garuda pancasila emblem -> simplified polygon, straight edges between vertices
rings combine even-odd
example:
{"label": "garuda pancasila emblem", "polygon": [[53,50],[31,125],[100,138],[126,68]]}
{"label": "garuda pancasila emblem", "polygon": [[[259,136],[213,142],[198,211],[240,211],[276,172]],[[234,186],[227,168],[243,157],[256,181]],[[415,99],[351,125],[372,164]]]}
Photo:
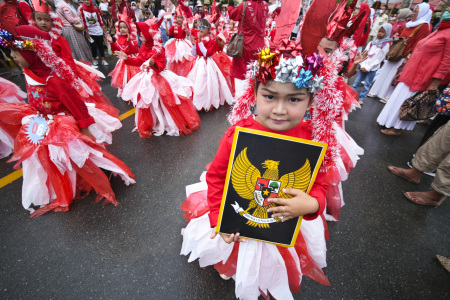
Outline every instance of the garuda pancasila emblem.
{"label": "garuda pancasila emblem", "polygon": [[[274,203],[269,203],[266,199],[273,198],[291,198],[294,196],[283,193],[283,189],[288,188],[298,189],[306,192],[311,176],[311,168],[308,158],[302,167],[295,171],[284,175],[280,179],[278,169],[279,161],[267,160],[262,163],[262,167],[266,169],[262,177],[260,172],[249,160],[247,156],[247,148],[245,148],[237,157],[233,165],[231,177],[232,183],[235,190],[241,198],[251,200],[248,207],[245,211],[237,205],[232,205],[241,216],[251,213],[248,212],[253,209],[252,218],[248,218],[247,225],[263,228],[269,228],[269,225],[267,209],[277,205]],[[282,219],[276,218],[276,223]]]}

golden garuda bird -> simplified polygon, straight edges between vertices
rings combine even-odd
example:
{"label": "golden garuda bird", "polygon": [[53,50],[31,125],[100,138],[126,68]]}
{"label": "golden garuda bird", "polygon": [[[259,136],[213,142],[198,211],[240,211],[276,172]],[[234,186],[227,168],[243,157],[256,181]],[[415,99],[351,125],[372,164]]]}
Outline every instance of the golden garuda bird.
{"label": "golden garuda bird", "polygon": [[[262,177],[260,172],[249,160],[247,156],[247,147],[240,152],[233,164],[231,178],[233,187],[241,198],[250,200],[249,206],[246,210],[239,213],[241,216],[249,212],[249,210],[254,209],[252,215],[257,218],[265,219],[268,218],[267,209],[277,205],[266,200],[272,198],[291,198],[294,196],[283,193],[283,188],[292,188],[301,190],[305,192],[309,184],[311,176],[311,168],[308,158],[302,167],[295,171],[284,175],[279,180],[279,171],[278,169],[279,161],[267,160],[262,163],[262,167],[266,169]],[[269,228],[269,224],[258,223],[248,220],[246,224],[251,226],[263,228]],[[281,219],[276,218],[278,222]]]}

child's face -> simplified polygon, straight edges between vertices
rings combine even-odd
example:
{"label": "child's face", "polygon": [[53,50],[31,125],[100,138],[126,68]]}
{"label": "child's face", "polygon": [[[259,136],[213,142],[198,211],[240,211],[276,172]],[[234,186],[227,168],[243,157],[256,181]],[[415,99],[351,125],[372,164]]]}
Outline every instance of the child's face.
{"label": "child's face", "polygon": [[38,28],[43,31],[48,32],[52,29],[52,21],[50,15],[42,12],[34,12],[34,19]]}
{"label": "child's face", "polygon": [[358,4],[354,9],[353,13],[351,14],[354,16],[358,15],[360,11],[360,5]]}
{"label": "child's face", "polygon": [[178,26],[181,26],[183,22],[183,16],[179,15],[178,15],[176,19],[176,22]]}
{"label": "child's face", "polygon": [[119,30],[121,35],[127,35],[129,30],[128,29],[127,25],[123,22],[120,22],[119,26]]}
{"label": "child's face", "polygon": [[145,43],[147,41],[142,33],[139,34],[139,35],[141,39],[141,41]]}
{"label": "child's face", "polygon": [[201,36],[203,37],[207,36],[210,32],[210,28],[206,27],[206,25],[201,24],[199,24],[203,26],[199,26],[199,31]]}
{"label": "child's face", "polygon": [[382,27],[381,27],[378,32],[377,34],[377,38],[380,39],[384,38],[386,34],[386,32],[384,28]]}
{"label": "child's face", "polygon": [[22,68],[28,68],[29,66],[29,64],[21,54],[17,51],[13,49],[11,49],[11,56],[16,64],[18,65]]}
{"label": "child's face", "polygon": [[91,4],[90,0],[84,0],[83,2],[86,6],[90,6]]}
{"label": "child's face", "polygon": [[305,113],[310,107],[311,94],[305,89],[299,89],[292,83],[284,83],[273,81],[264,85],[260,83],[256,91],[256,102],[258,115],[256,116],[256,120],[262,125],[269,129],[279,131],[284,131],[289,130],[297,126],[301,121]]}

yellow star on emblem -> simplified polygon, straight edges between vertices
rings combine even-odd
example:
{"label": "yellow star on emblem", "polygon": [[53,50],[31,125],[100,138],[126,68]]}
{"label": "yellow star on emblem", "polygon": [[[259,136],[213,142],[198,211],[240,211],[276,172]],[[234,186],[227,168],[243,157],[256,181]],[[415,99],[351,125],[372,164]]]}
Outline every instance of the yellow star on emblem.
{"label": "yellow star on emblem", "polygon": [[269,195],[269,191],[267,190],[266,190],[262,193],[266,196],[267,195]]}

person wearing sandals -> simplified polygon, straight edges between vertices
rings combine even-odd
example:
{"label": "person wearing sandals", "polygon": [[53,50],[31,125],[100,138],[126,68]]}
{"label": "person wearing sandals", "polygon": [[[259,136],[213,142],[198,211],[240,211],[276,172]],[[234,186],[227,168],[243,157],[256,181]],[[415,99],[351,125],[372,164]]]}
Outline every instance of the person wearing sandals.
{"label": "person wearing sandals", "polygon": [[[395,136],[401,135],[401,130],[413,130],[416,121],[400,121],[399,116],[400,108],[404,101],[413,96],[419,91],[426,92],[437,90],[441,81],[444,80],[449,73],[450,67],[450,8],[447,8],[447,12],[443,16],[443,20],[438,29],[418,43],[399,78],[399,82],[393,93],[389,101],[379,115],[376,121],[381,125],[387,127],[380,132],[386,135]],[[419,5],[427,5],[429,4],[423,3]],[[423,26],[428,26],[428,23]]]}
{"label": "person wearing sandals", "polygon": [[58,16],[61,20],[63,24],[63,26],[61,34],[69,43],[73,58],[79,61],[92,62],[93,60],[90,49],[82,33],[74,28],[73,25],[78,26],[80,29],[82,25],[82,21],[78,18],[76,10],[70,4],[70,0],[55,0],[56,8],[56,12]]}
{"label": "person wearing sandals", "polygon": [[424,192],[404,192],[406,198],[415,203],[421,205],[427,205],[437,207],[450,195],[450,122],[448,122],[443,126],[422,146],[418,149],[412,161],[413,168],[409,169],[404,169],[393,166],[388,166],[389,171],[396,175],[416,184],[420,184],[420,180],[424,172],[431,172],[436,169],[436,174],[431,186],[431,190]]}

